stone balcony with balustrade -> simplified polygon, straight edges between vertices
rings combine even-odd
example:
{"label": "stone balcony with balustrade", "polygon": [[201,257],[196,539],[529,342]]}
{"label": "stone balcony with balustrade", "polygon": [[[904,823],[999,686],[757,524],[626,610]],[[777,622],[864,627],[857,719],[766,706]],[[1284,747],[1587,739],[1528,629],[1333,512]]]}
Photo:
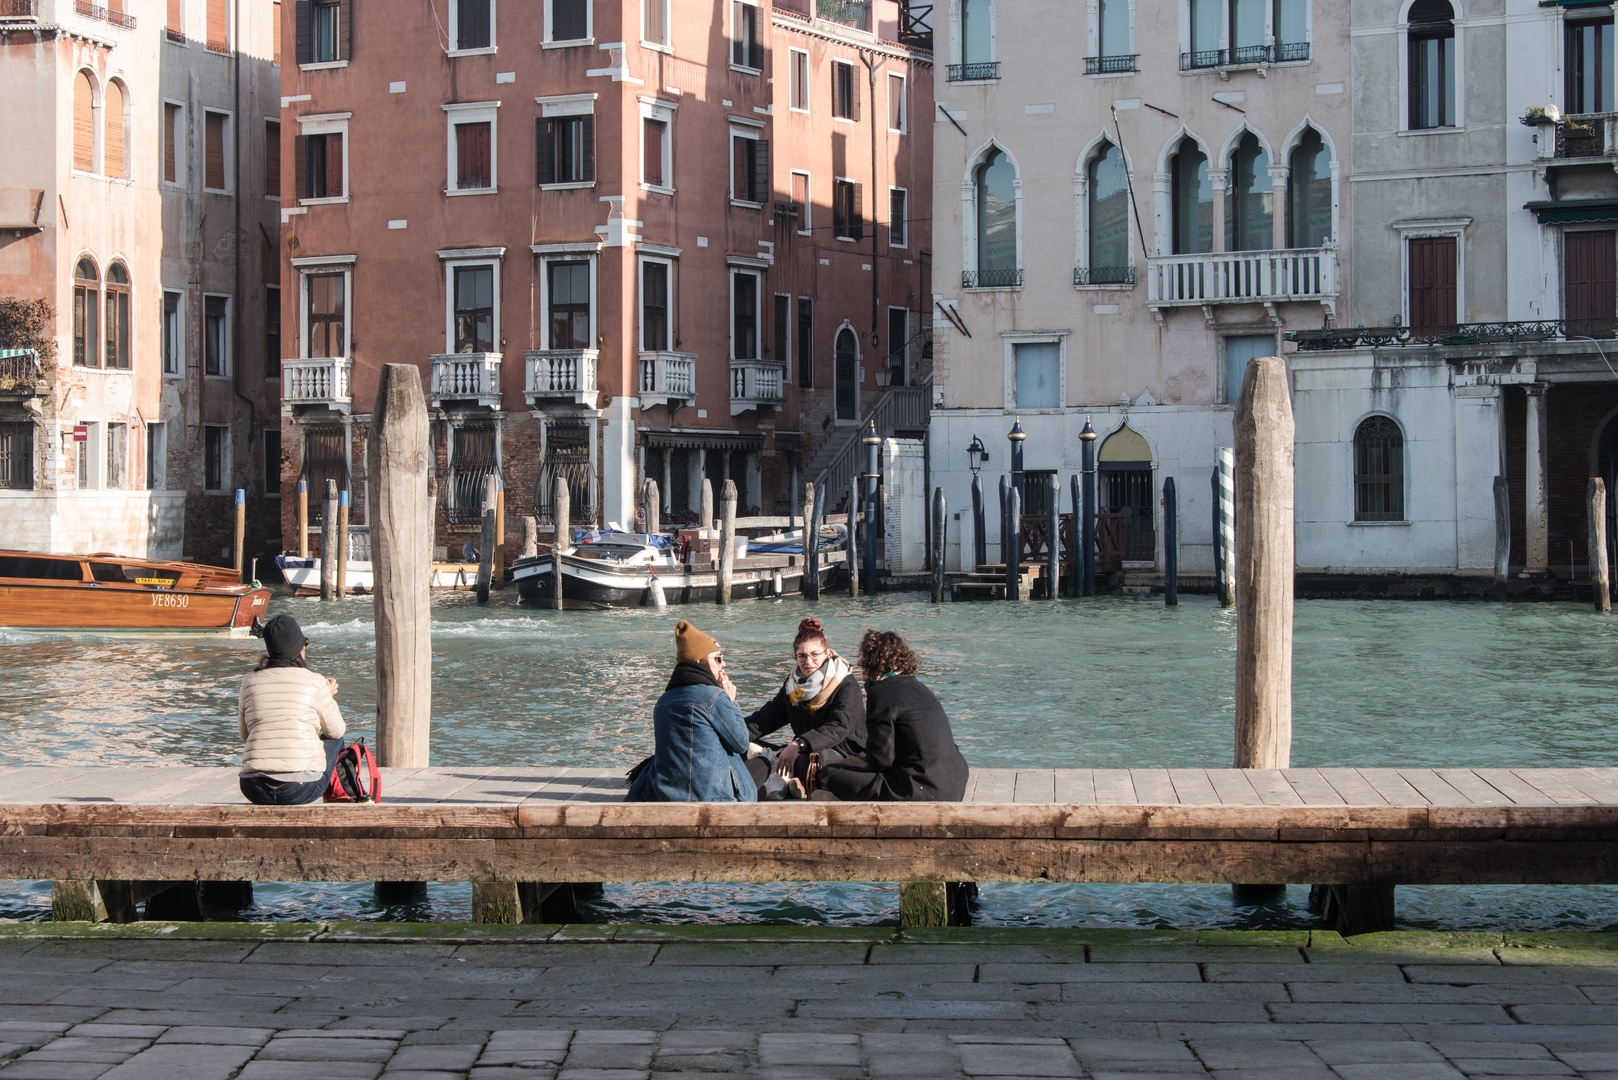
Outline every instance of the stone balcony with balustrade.
{"label": "stone balcony with balustrade", "polygon": [[500,377],[503,353],[455,353],[431,355],[431,404],[435,407],[453,403],[470,403],[494,409],[500,409],[502,399]]}
{"label": "stone balcony with balustrade", "polygon": [[282,361],[282,386],[281,399],[283,415],[292,415],[301,408],[324,407],[340,413],[349,413],[352,408],[350,381],[352,362],[349,358],[301,358]]}
{"label": "stone balcony with balustrade", "polygon": [[683,405],[696,399],[695,374],[696,355],[670,351],[644,351],[639,354],[639,399],[641,409],[677,402]]}
{"label": "stone balcony with balustrade", "polygon": [[532,350],[523,352],[526,374],[524,395],[530,404],[537,409],[549,404],[572,404],[594,409],[600,408],[598,377],[599,349],[579,350]]}
{"label": "stone balcony with balustrade", "polygon": [[1228,304],[1263,304],[1275,319],[1274,305],[1279,302],[1316,301],[1323,305],[1329,318],[1335,315],[1335,302],[1340,289],[1337,247],[1330,245],[1321,248],[1241,251],[1150,256],[1147,261],[1148,305],[1161,323],[1165,308],[1200,306],[1210,326],[1214,325],[1213,306]]}
{"label": "stone balcony with balustrade", "polygon": [[780,406],[784,400],[785,365],[779,362],[757,359],[733,359],[731,363],[730,414],[735,416],[750,410],[764,411]]}

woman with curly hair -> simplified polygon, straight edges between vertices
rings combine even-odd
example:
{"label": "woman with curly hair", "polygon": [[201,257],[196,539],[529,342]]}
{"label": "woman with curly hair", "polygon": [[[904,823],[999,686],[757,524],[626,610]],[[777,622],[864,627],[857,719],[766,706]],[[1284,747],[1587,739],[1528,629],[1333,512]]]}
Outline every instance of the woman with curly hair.
{"label": "woman with curly hair", "polygon": [[865,709],[858,683],[848,662],[831,649],[819,619],[807,618],[800,622],[793,646],[795,665],[774,697],[745,720],[750,739],[756,743],[788,724],[795,736],[777,755],[775,769],[782,777],[805,780],[810,754],[818,754],[821,766],[864,753],[866,733]]}
{"label": "woman with curly hair", "polygon": [[902,637],[894,632],[868,630],[863,639],[858,660],[866,681],[866,751],[863,757],[849,758],[822,769],[821,789],[836,799],[847,801],[959,801],[964,797],[969,768],[953,737],[949,721],[938,698],[915,677],[919,661]]}

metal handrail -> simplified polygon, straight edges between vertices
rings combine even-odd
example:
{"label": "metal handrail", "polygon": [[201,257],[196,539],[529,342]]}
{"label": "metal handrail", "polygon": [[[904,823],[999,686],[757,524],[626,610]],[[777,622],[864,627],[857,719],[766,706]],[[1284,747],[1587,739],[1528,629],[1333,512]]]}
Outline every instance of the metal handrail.
{"label": "metal handrail", "polygon": [[0,18],[7,19],[38,18],[38,0],[0,0]]}
{"label": "metal handrail", "polygon": [[835,504],[849,486],[858,467],[858,451],[868,423],[874,422],[879,437],[889,437],[899,430],[923,430],[927,425],[931,406],[933,379],[931,374],[916,387],[891,387],[879,400],[857,428],[850,432],[846,441],[816,478],[817,486],[824,490],[831,506]]}
{"label": "metal handrail", "polygon": [[1139,70],[1138,63],[1139,54],[1122,54],[1084,57],[1085,73],[1089,75],[1135,72]]}
{"label": "metal handrail", "polygon": [[962,289],[987,288],[1009,288],[1020,287],[1023,283],[1023,269],[1012,269],[1014,270],[962,271]]}
{"label": "metal handrail", "polygon": [[984,80],[997,80],[999,76],[998,72],[999,62],[971,63],[948,64],[947,81],[952,82]]}
{"label": "metal handrail", "polygon": [[1527,343],[1560,340],[1574,341],[1618,336],[1618,319],[1580,319],[1473,323],[1421,328],[1404,326],[1362,327],[1290,331],[1282,336],[1298,344],[1299,351],[1322,351],[1358,348],[1456,346]]}
{"label": "metal handrail", "polygon": [[1135,267],[1131,266],[1122,267],[1077,267],[1074,272],[1074,286],[1115,285],[1133,286],[1136,280]]}

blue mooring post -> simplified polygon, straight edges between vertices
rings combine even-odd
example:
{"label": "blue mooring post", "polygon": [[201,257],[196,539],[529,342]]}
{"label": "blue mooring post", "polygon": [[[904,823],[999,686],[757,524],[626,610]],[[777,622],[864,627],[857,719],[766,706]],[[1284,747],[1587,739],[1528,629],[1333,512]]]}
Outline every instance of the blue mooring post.
{"label": "blue mooring post", "polygon": [[1011,479],[1012,486],[1018,493],[1020,506],[1027,506],[1027,495],[1024,476],[1024,460],[1023,445],[1027,437],[1020,425],[1020,416],[1014,420],[1014,424],[1007,437],[1010,443]]}
{"label": "blue mooring post", "polygon": [[1177,532],[1177,490],[1174,477],[1165,478],[1163,492],[1165,559],[1165,606],[1177,606],[1178,543]]}
{"label": "blue mooring post", "polygon": [[244,549],[245,545],[245,489],[235,489],[234,498],[235,511],[234,528],[234,566],[238,575],[238,582],[250,580],[244,577],[245,567]]}
{"label": "blue mooring post", "polygon": [[1082,596],[1082,563],[1082,493],[1080,475],[1074,474],[1070,481],[1070,498],[1073,511],[1072,552],[1073,559],[1071,571],[1070,595],[1074,597]]}
{"label": "blue mooring post", "polygon": [[865,533],[865,592],[869,595],[876,591],[877,567],[877,539],[879,459],[879,450],[882,440],[877,434],[873,418],[863,439],[867,452],[866,457],[867,467],[865,479],[866,528]]}
{"label": "blue mooring post", "polygon": [[1081,558],[1083,584],[1082,596],[1094,596],[1096,591],[1095,549],[1096,541],[1095,519],[1097,506],[1095,441],[1098,437],[1091,424],[1091,419],[1087,415],[1085,425],[1079,436],[1082,446],[1083,496]]}
{"label": "blue mooring post", "polygon": [[987,562],[986,543],[986,525],[983,484],[980,476],[974,474],[971,487],[973,534],[973,571]]}
{"label": "blue mooring post", "polygon": [[1005,576],[1006,600],[1020,600],[1020,515],[1021,505],[1020,494],[1014,484],[1007,493],[1008,550],[1005,562]]}
{"label": "blue mooring post", "polygon": [[1008,503],[1009,483],[1007,477],[1001,476],[999,480],[999,533],[998,540],[1003,567],[1008,561],[1007,551],[1009,544]]}

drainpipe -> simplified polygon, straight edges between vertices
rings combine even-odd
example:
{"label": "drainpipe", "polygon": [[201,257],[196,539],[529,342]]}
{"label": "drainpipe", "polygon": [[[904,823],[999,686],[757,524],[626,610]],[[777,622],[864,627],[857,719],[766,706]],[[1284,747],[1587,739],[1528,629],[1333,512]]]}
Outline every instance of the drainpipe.
{"label": "drainpipe", "polygon": [[[240,173],[241,147],[244,126],[242,112],[240,56],[241,13],[240,0],[234,0],[232,17],[233,29],[231,60],[233,72],[233,114],[234,118],[233,145],[233,292],[231,310],[232,358],[232,380],[235,396],[246,404],[248,422],[246,459],[250,462],[256,413],[255,402],[243,393],[240,376],[243,356],[241,336],[242,282],[241,247],[243,235],[241,197],[243,179]],[[244,488],[251,488],[252,484],[244,479]]]}
{"label": "drainpipe", "polygon": [[877,74],[885,65],[888,58],[882,57],[879,61],[874,50],[861,50],[860,55],[868,70],[871,166],[871,201],[870,220],[871,242],[871,292],[872,318],[870,340],[874,354],[881,355],[876,351],[880,348],[879,325],[879,273],[877,231],[878,179],[877,137],[878,124],[877,87]]}

